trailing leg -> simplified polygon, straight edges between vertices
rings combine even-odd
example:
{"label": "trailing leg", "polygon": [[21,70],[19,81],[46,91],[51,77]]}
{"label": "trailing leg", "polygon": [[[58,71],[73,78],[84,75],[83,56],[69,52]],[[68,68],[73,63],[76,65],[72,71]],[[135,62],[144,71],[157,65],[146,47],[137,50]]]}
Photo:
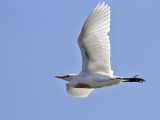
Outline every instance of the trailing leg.
{"label": "trailing leg", "polygon": [[143,78],[136,77],[139,75],[136,75],[136,76],[129,78],[119,78],[117,79],[122,79],[122,82],[137,82],[141,83],[145,81]]}

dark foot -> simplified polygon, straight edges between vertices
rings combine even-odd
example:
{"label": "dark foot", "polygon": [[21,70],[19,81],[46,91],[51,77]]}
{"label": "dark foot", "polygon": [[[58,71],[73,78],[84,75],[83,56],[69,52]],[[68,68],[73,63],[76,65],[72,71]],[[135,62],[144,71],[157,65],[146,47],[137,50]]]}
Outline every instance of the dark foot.
{"label": "dark foot", "polygon": [[143,78],[136,77],[139,75],[135,75],[134,77],[128,78],[123,78],[123,81],[121,82],[137,82],[141,83],[145,81]]}

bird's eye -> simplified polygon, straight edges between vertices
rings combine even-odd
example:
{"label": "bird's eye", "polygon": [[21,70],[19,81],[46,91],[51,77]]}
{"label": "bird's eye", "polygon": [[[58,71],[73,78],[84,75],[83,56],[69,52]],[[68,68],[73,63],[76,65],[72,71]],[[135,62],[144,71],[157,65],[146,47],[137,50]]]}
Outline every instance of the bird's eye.
{"label": "bird's eye", "polygon": [[66,75],[66,77],[69,77],[69,75]]}

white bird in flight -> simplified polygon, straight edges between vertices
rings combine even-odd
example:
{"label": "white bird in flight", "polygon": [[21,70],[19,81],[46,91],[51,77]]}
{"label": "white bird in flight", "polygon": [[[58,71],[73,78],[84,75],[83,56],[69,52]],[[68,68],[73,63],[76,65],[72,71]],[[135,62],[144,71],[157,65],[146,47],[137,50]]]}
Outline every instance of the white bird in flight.
{"label": "white bird in flight", "polygon": [[110,20],[111,22],[110,15],[110,7],[104,2],[98,2],[98,3],[85,22],[82,29],[78,39],[78,43],[81,51],[82,59],[82,71],[78,74],[71,74],[63,76],[55,76],[56,78],[60,78],[67,81],[68,82],[66,85],[68,94],[72,97],[81,97],[83,98],[88,96],[90,92],[94,90],[95,88],[99,88],[114,85],[123,82],[142,82],[145,80],[136,76],[130,78],[126,78],[117,76],[113,76],[113,71],[111,70],[110,55],[110,43],[108,33],[110,30]]}

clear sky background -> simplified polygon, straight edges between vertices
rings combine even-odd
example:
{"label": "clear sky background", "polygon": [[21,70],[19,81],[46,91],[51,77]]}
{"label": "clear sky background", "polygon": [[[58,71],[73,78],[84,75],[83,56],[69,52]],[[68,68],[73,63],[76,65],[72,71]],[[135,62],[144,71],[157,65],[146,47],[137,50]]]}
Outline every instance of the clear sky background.
{"label": "clear sky background", "polygon": [[160,118],[160,60],[160,0],[105,0],[111,7],[111,32],[109,33],[111,42],[111,54],[112,68],[114,71],[114,75],[130,77],[138,74],[146,80],[146,82],[142,84],[138,83],[125,83],[109,87],[102,88],[94,90],[86,99],[78,98],[72,98],[67,94],[65,86],[66,82],[60,79],[56,79],[52,76],[59,75],[63,75],[71,73],[79,73],[81,70],[81,56],[79,48],[77,44],[77,38],[81,30],[82,26],[89,14],[98,2],[98,0],[0,0],[0,120],[159,120]]}

